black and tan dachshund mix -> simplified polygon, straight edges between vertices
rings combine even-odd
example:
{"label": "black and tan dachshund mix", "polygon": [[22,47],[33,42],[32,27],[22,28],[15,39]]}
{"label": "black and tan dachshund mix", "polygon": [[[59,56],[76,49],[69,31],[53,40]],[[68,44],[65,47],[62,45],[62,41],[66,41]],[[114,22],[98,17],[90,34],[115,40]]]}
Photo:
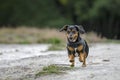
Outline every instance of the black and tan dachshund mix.
{"label": "black and tan dachshund mix", "polygon": [[64,25],[62,29],[60,29],[60,33],[62,31],[66,31],[67,39],[68,40],[67,47],[69,60],[71,63],[71,67],[74,67],[74,62],[75,62],[74,58],[76,57],[75,54],[77,53],[79,57],[79,61],[82,62],[83,62],[82,67],[86,67],[86,59],[88,55],[89,51],[89,48],[86,41],[82,38],[81,39],[80,34],[84,34],[85,32],[85,31],[82,26],[74,25],[65,25],[65,27]]}

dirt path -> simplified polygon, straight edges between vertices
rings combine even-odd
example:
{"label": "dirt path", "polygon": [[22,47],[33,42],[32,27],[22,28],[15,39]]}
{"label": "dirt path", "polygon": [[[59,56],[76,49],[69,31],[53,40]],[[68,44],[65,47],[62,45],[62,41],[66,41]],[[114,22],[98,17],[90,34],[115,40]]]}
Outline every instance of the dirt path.
{"label": "dirt path", "polygon": [[69,67],[69,63],[68,61],[66,49],[65,51],[46,51],[48,47],[48,45],[0,45],[0,80],[120,80],[120,44],[92,44],[92,45],[90,48],[90,53],[87,59],[87,67],[85,68],[81,67],[81,63],[78,60],[78,58],[76,58],[76,64],[73,70],[68,70],[66,74],[57,75],[53,75],[41,76],[35,79],[35,74],[42,69],[43,66],[46,66],[52,64],[56,64],[61,66],[65,66]]}

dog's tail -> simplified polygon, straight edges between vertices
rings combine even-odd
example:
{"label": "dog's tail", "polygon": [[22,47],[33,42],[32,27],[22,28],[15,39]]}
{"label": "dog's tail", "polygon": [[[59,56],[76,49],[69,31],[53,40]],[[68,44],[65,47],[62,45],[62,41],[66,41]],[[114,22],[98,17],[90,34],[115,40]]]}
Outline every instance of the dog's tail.
{"label": "dog's tail", "polygon": [[85,46],[86,44],[85,49],[85,51],[87,55],[85,56],[87,57],[89,52],[89,48],[87,42],[85,40]]}

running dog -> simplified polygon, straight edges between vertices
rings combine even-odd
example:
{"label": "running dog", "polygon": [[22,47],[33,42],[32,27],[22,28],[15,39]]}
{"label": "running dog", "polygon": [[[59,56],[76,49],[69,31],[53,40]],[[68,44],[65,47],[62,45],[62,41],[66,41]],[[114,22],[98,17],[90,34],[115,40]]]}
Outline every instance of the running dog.
{"label": "running dog", "polygon": [[60,32],[65,31],[67,36],[67,48],[69,60],[71,63],[71,67],[74,67],[75,60],[74,60],[76,56],[75,55],[77,52],[79,59],[80,60],[78,61],[83,62],[82,67],[86,67],[86,59],[88,55],[89,51],[89,48],[87,43],[84,39],[80,37],[80,34],[84,34],[85,32],[85,31],[82,26],[74,25],[64,25],[66,26],[62,26],[64,27],[60,29]]}

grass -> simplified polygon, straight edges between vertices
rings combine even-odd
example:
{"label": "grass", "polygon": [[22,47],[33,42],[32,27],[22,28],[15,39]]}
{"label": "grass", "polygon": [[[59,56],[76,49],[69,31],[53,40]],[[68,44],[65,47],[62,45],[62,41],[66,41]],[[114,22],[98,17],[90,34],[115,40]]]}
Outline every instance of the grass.
{"label": "grass", "polygon": [[120,40],[113,40],[109,39],[104,42],[106,43],[115,43],[120,44]]}
{"label": "grass", "polygon": [[62,41],[58,38],[54,37],[47,39],[42,39],[37,41],[37,43],[42,43],[55,44],[60,44],[61,42]]}
{"label": "grass", "polygon": [[33,28],[19,27],[17,28],[1,28],[0,31],[0,43],[7,44],[28,44],[43,43],[50,43],[55,44],[62,43],[60,42],[65,40],[66,39],[61,36],[64,35],[57,30],[55,29],[45,29]]}
{"label": "grass", "polygon": [[37,42],[40,43],[47,43],[52,45],[48,48],[48,52],[49,51],[62,50],[63,50],[65,46],[63,43],[64,43],[64,42],[58,38],[54,37],[56,38],[51,38],[43,41]]}
{"label": "grass", "polygon": [[64,50],[65,48],[65,44],[52,44],[49,48],[48,50],[51,51],[60,50]]}
{"label": "grass", "polygon": [[66,69],[67,70],[71,70],[73,68],[60,66],[54,65],[50,65],[48,66],[43,67],[42,71],[39,72],[34,75],[37,77],[46,75],[57,74],[65,74]]}
{"label": "grass", "polygon": [[108,39],[104,37],[102,38],[99,36],[94,32],[89,32],[84,35],[80,35],[86,40],[87,40],[88,43],[99,43],[104,42]]}
{"label": "grass", "polygon": [[45,43],[49,43],[52,44],[49,48],[48,50],[50,51],[57,50],[63,50],[65,46],[65,45],[61,43],[63,43],[60,39],[56,38],[51,38]]}
{"label": "grass", "polygon": [[[30,28],[22,26],[21,26],[17,28],[1,28],[0,31],[0,43],[7,44],[29,44],[44,43],[48,43],[53,45],[51,46],[50,50],[58,50],[55,48],[60,47],[62,46],[58,44],[65,43],[66,45],[66,36],[64,32],[59,32],[59,30],[55,29],[46,29],[34,28]],[[94,32],[89,32],[84,35],[80,35],[86,40],[87,40],[88,43],[92,43],[105,42],[120,43],[120,41],[114,40],[109,40],[105,38],[102,38],[99,36]]]}

